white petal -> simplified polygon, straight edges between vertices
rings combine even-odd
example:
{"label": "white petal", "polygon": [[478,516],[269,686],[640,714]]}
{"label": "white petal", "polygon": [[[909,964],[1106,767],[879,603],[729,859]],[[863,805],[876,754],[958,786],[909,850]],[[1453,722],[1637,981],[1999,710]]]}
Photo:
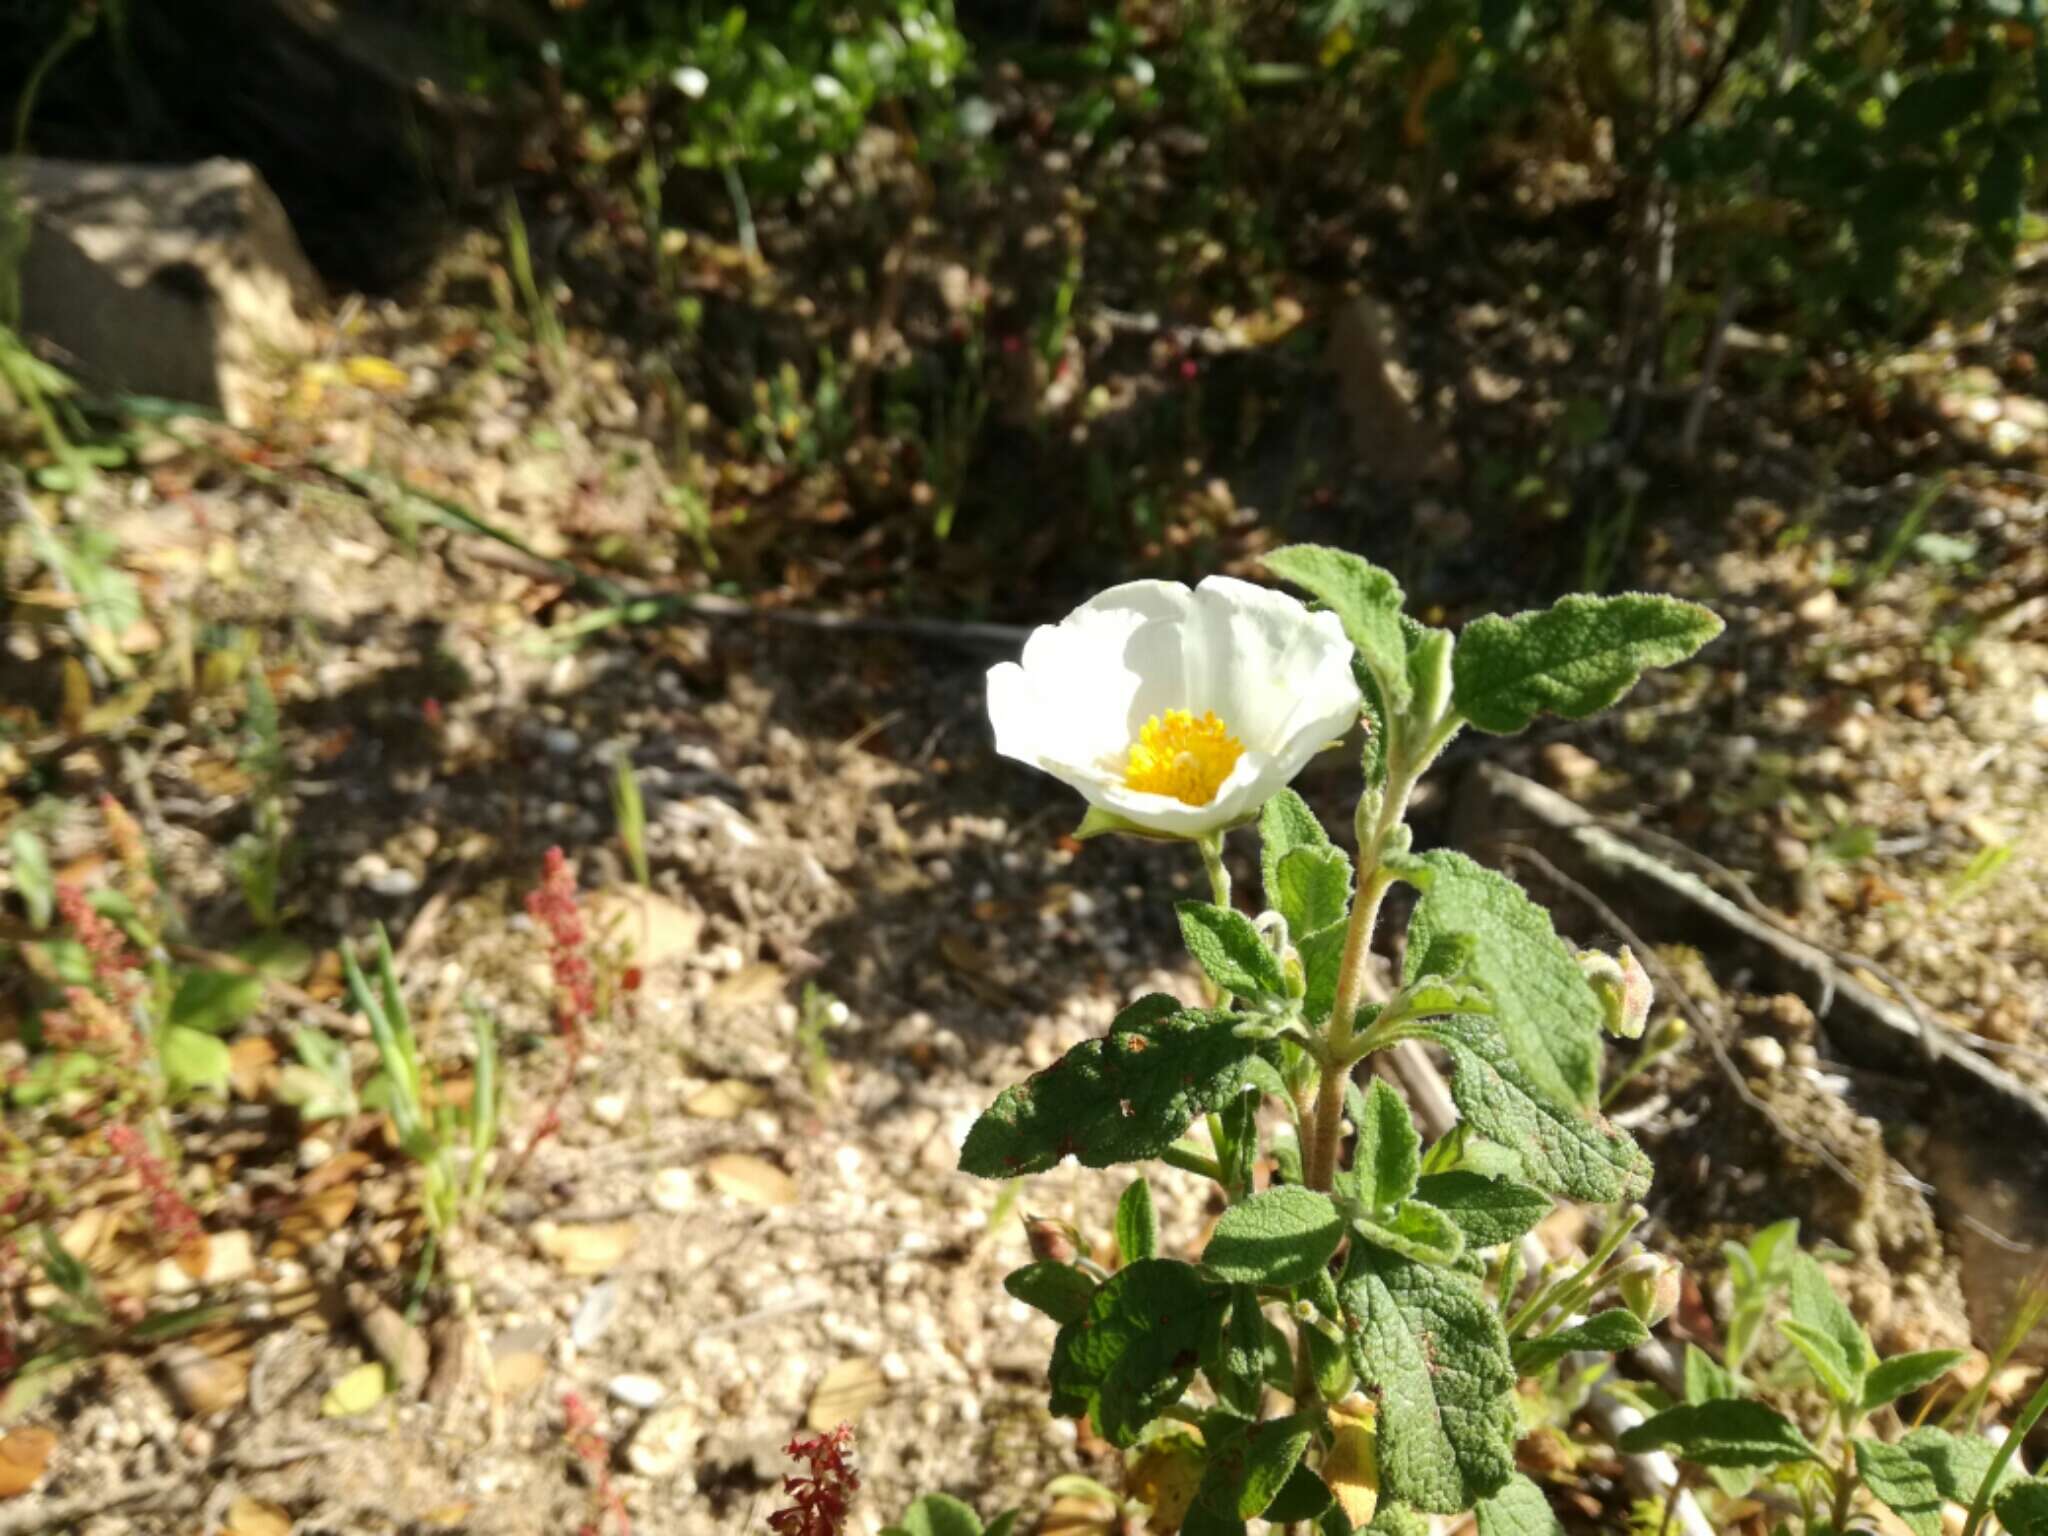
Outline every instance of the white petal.
{"label": "white petal", "polygon": [[1245,744],[1276,753],[1286,740],[1299,708],[1303,685],[1336,659],[1347,667],[1351,648],[1335,615],[1309,613],[1304,604],[1286,594],[1229,578],[1211,577],[1196,590],[1197,620],[1210,654],[1215,690],[1203,707],[1215,709]]}

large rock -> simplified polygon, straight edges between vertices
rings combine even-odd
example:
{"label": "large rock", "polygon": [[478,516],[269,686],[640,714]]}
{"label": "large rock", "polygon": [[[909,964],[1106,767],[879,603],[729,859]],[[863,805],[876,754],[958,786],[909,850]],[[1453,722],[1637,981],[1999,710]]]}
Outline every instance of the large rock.
{"label": "large rock", "polygon": [[307,351],[311,343],[302,312],[320,300],[320,286],[278,201],[253,167],[217,158],[177,167],[22,159],[8,169],[31,230],[21,273],[23,329],[52,348],[55,364],[99,389],[187,401],[219,409],[238,425],[248,421],[254,381],[266,356]]}

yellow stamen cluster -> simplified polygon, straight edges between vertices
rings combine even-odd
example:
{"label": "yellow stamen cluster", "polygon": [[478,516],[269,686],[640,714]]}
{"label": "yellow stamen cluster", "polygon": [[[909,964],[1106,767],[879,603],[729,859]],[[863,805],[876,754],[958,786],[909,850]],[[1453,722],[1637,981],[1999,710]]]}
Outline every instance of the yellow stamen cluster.
{"label": "yellow stamen cluster", "polygon": [[1245,749],[1213,711],[1197,718],[1185,710],[1170,710],[1147,719],[1128,754],[1124,774],[1125,784],[1132,790],[1171,797],[1191,806],[1211,803]]}

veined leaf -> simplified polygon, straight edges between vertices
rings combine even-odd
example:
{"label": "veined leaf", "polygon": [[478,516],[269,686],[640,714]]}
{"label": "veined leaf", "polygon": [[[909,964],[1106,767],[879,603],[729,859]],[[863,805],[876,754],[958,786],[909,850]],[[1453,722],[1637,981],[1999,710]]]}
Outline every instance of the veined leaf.
{"label": "veined leaf", "polygon": [[1202,1367],[1220,1401],[1233,1411],[1247,1417],[1256,1416],[1264,1390],[1267,1325],[1255,1286],[1237,1285],[1230,1289],[1229,1316],[1220,1328],[1213,1328],[1204,1343]]}
{"label": "veined leaf", "polygon": [[[1808,1359],[1837,1403],[1860,1404],[1864,1379],[1874,1353],[1867,1337],[1852,1313],[1835,1292],[1817,1261],[1807,1254],[1794,1253],[1790,1260],[1789,1307],[1791,1322],[1780,1326]],[[1828,1376],[1837,1375],[1840,1379],[1831,1385]]]}
{"label": "veined leaf", "polygon": [[1408,647],[1401,619],[1405,596],[1397,580],[1390,573],[1353,554],[1325,546],[1297,545],[1276,550],[1263,557],[1266,568],[1281,579],[1306,590],[1339,618],[1362,663],[1371,671],[1386,710],[1397,714],[1406,709],[1412,692],[1408,669]]}
{"label": "veined leaf", "polygon": [[1279,866],[1288,855],[1298,850],[1336,850],[1320,820],[1297,792],[1291,789],[1282,789],[1267,800],[1260,812],[1261,866],[1265,905],[1279,911]]}
{"label": "veined leaf", "polygon": [[[1423,893],[1410,923],[1405,981],[1411,984],[1428,975],[1463,975],[1491,995],[1498,1029],[1530,1084],[1558,1102],[1590,1108],[1596,1101],[1602,1049],[1602,1007],[1571,951],[1556,934],[1549,914],[1526,896],[1513,881],[1454,852],[1439,849],[1421,857],[1427,873],[1417,879]],[[1479,941],[1473,949],[1459,942],[1460,936]],[[1459,952],[1470,954],[1467,964],[1454,963]]]}
{"label": "veined leaf", "polygon": [[1517,1474],[1496,1494],[1479,1504],[1475,1512],[1480,1536],[1563,1536],[1563,1529],[1542,1491],[1526,1476]]}
{"label": "veined leaf", "polygon": [[1278,958],[1267,945],[1250,919],[1238,911],[1206,903],[1187,901],[1176,904],[1184,944],[1211,981],[1228,994],[1251,1001],[1285,996],[1285,982]]}
{"label": "veined leaf", "polygon": [[1074,1322],[1084,1315],[1097,1288],[1096,1282],[1079,1268],[1049,1260],[1040,1260],[1013,1271],[1004,1278],[1004,1288],[1010,1295],[1043,1313],[1059,1324]]}
{"label": "veined leaf", "polygon": [[1631,1313],[1623,1309],[1612,1309],[1594,1315],[1575,1325],[1561,1329],[1545,1338],[1524,1340],[1513,1345],[1513,1357],[1517,1371],[1526,1377],[1544,1370],[1568,1354],[1578,1351],[1613,1353],[1639,1346],[1649,1338],[1648,1329]]}
{"label": "veined leaf", "polygon": [[1333,848],[1297,848],[1282,858],[1276,873],[1277,890],[1269,893],[1269,900],[1288,922],[1290,935],[1303,935],[1345,923],[1349,908],[1352,874],[1350,862],[1341,850]]}
{"label": "veined leaf", "polygon": [[1329,1196],[1298,1187],[1285,1187],[1266,1191],[1226,1210],[1218,1221],[1201,1260],[1209,1270],[1233,1284],[1291,1286],[1308,1281],[1323,1269],[1343,1239],[1344,1220]]}
{"label": "veined leaf", "polygon": [[1738,1398],[1740,1389],[1733,1374],[1696,1345],[1688,1343],[1685,1356],[1684,1373],[1685,1398],[1688,1403],[1699,1404],[1712,1400]]}
{"label": "veined leaf", "polygon": [[1473,621],[1460,633],[1453,661],[1453,702],[1461,715],[1480,730],[1502,735],[1523,731],[1540,712],[1577,720],[1617,702],[1648,669],[1685,660],[1722,631],[1722,620],[1701,606],[1665,596],[1633,593],[1607,597],[1568,595],[1549,608],[1506,617],[1490,615]]}
{"label": "veined leaf", "polygon": [[1814,1450],[1791,1420],[1757,1402],[1725,1399],[1673,1407],[1622,1433],[1617,1445],[1629,1454],[1666,1448],[1679,1457],[1705,1467],[1764,1467],[1814,1458]]}
{"label": "veined leaf", "polygon": [[1246,1060],[1260,1047],[1237,1036],[1238,1014],[1187,1010],[1174,998],[1153,994],[1124,1010],[1105,1039],[1083,1042],[1049,1068],[1004,1091],[968,1132],[960,1158],[961,1171],[993,1179],[1045,1171],[1070,1154],[1087,1167],[1101,1167],[1158,1156],[1184,1133],[1195,1116],[1224,1106],[1243,1086]]}
{"label": "veined leaf", "polygon": [[984,1536],[982,1523],[975,1512],[960,1500],[944,1494],[930,1494],[917,1499],[905,1512],[897,1527],[890,1528],[906,1536]]}
{"label": "veined leaf", "polygon": [[1364,1096],[1363,1114],[1357,1122],[1352,1171],[1357,1180],[1358,1198],[1368,1212],[1392,1207],[1416,1192],[1420,1163],[1420,1137],[1408,1107],[1398,1091],[1376,1076]]}
{"label": "veined leaf", "polygon": [[1157,1256],[1158,1220],[1147,1181],[1141,1176],[1125,1188],[1117,1206],[1114,1229],[1121,1261],[1124,1265]]}
{"label": "veined leaf", "polygon": [[1555,1204],[1546,1193],[1508,1179],[1490,1178],[1471,1171],[1456,1170],[1422,1176],[1415,1189],[1416,1197],[1441,1211],[1462,1229],[1469,1247],[1480,1248],[1511,1241],[1532,1229],[1551,1212]]}
{"label": "veined leaf", "polygon": [[1150,1258],[1121,1269],[1097,1289],[1084,1316],[1063,1328],[1056,1342],[1053,1369],[1054,1403],[1083,1403],[1097,1431],[1120,1448],[1132,1445],[1146,1425],[1184,1392],[1194,1376],[1202,1341],[1223,1298],[1223,1288],[1209,1284],[1192,1265]]}
{"label": "veined leaf", "polygon": [[1261,1515],[1274,1501],[1295,1470],[1311,1438],[1313,1417],[1306,1413],[1260,1422],[1215,1415],[1205,1424],[1206,1464],[1196,1503],[1227,1519],[1245,1520]]}
{"label": "veined leaf", "polygon": [[1858,1474],[1869,1492],[1887,1506],[1916,1536],[1941,1536],[1943,1498],[1930,1470],[1904,1449],[1860,1436],[1852,1441]]}
{"label": "veined leaf", "polygon": [[1347,940],[1347,924],[1338,923],[1293,940],[1305,973],[1306,989],[1302,1004],[1305,1017],[1312,1025],[1326,1022],[1333,1010],[1343,951]]}
{"label": "veined leaf", "polygon": [[1854,1404],[1860,1398],[1861,1383],[1833,1340],[1818,1330],[1789,1319],[1779,1321],[1779,1329],[1804,1359],[1815,1379],[1829,1398],[1838,1405]]}
{"label": "veined leaf", "polygon": [[1457,1513],[1500,1490],[1513,1474],[1517,1418],[1513,1395],[1516,1378],[1498,1315],[1475,1282],[1456,1271],[1428,1267],[1362,1244],[1355,1246],[1340,1291],[1354,1367],[1379,1406],[1376,1427],[1382,1496],[1426,1511]]}
{"label": "veined leaf", "polygon": [[1441,1266],[1455,1263],[1464,1251],[1464,1233],[1446,1214],[1420,1201],[1406,1199],[1391,1210],[1353,1216],[1351,1229],[1359,1239],[1423,1264]]}
{"label": "veined leaf", "polygon": [[1530,1082],[1489,1021],[1458,1015],[1431,1022],[1426,1035],[1444,1046],[1453,1061],[1452,1099],[1475,1133],[1520,1153],[1524,1177],[1545,1191],[1603,1203],[1638,1198],[1648,1189],[1652,1169],[1647,1158],[1626,1133],[1591,1113],[1552,1101]]}
{"label": "veined leaf", "polygon": [[1978,1436],[1962,1436],[1929,1425],[1906,1433],[1895,1445],[1926,1467],[1944,1499],[1968,1506],[1989,1474],[1997,1448],[1991,1441]]}
{"label": "veined leaf", "polygon": [[2011,1484],[1997,1497],[1994,1507],[1998,1519],[2010,1536],[2048,1536],[2048,1478],[2037,1477]]}

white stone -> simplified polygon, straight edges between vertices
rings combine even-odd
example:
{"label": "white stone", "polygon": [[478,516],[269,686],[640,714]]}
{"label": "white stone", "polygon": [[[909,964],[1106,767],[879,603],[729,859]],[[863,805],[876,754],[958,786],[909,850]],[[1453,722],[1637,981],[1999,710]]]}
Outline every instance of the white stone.
{"label": "white stone", "polygon": [[662,1382],[648,1376],[631,1373],[625,1373],[613,1377],[607,1384],[607,1393],[615,1400],[629,1407],[644,1410],[654,1408],[667,1394],[667,1389]]}

